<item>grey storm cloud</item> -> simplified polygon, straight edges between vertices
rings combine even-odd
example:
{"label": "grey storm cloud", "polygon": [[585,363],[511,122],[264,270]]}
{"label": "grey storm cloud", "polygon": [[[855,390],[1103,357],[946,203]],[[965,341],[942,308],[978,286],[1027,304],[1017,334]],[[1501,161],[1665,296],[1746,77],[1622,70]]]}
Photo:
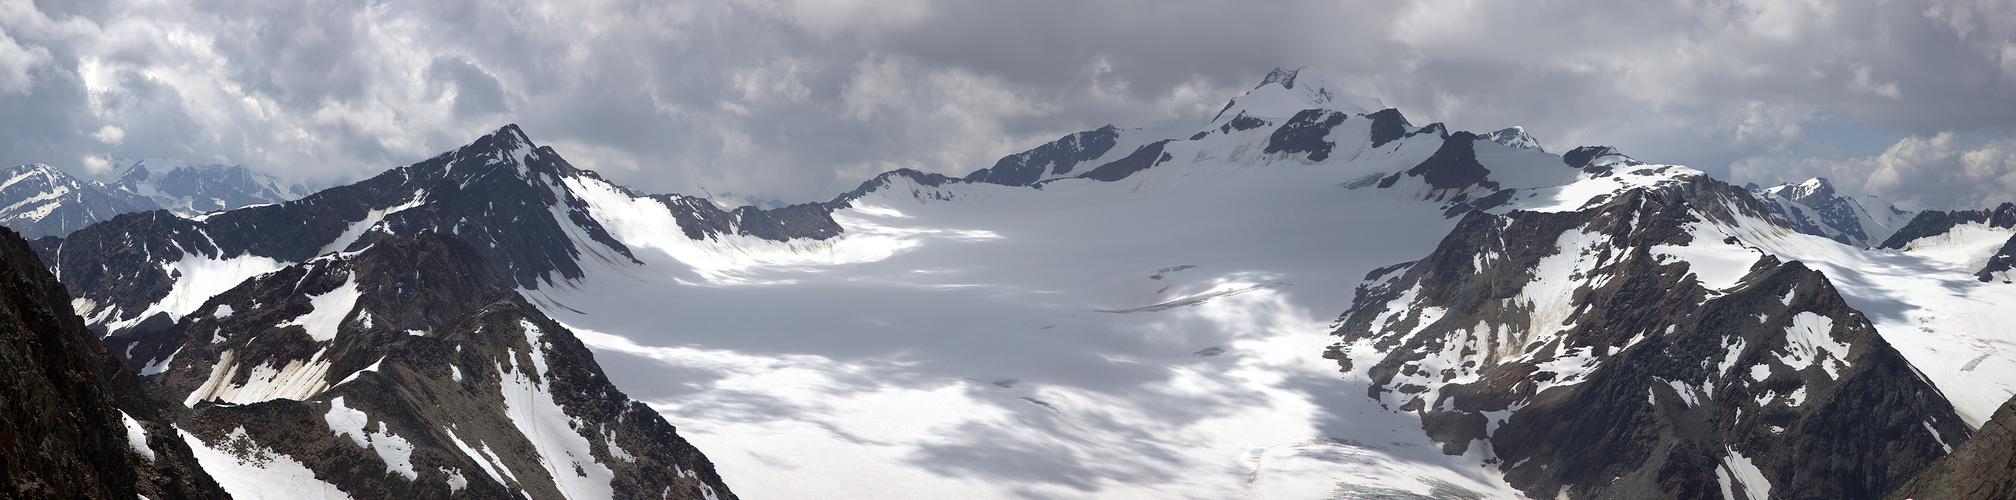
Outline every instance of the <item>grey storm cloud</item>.
{"label": "grey storm cloud", "polygon": [[[826,199],[882,171],[906,167],[958,175],[1070,132],[1099,127],[1198,124],[1275,66],[1309,66],[1424,123],[1438,120],[1469,131],[1524,125],[1551,150],[1591,144],[1615,145],[1643,160],[1691,165],[1737,182],[1774,183],[1816,174],[1898,200],[1935,200],[1945,184],[1883,180],[1905,164],[1968,179],[1967,151],[2004,150],[2016,117],[2016,6],[2002,0],[1568,1],[1284,1],[1280,2],[979,0],[430,1],[0,1],[0,163],[42,162],[97,177],[128,161],[157,156],[236,164],[315,183],[343,182],[425,158],[513,121],[578,165],[648,192],[724,193],[794,202]],[[1822,123],[1847,123],[1893,136],[1867,157],[1822,154],[1842,148],[1813,132]],[[2000,182],[1971,183],[1969,202],[2016,198]],[[1897,151],[1941,146],[1955,153],[1905,162]]]}

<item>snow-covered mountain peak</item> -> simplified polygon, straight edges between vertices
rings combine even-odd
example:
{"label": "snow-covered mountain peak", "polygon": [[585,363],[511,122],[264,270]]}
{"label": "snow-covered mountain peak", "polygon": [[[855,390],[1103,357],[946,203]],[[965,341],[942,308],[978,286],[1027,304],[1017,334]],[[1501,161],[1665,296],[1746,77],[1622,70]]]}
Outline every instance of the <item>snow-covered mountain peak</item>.
{"label": "snow-covered mountain peak", "polygon": [[[507,169],[517,178],[532,180],[535,172],[561,176],[570,175],[577,171],[563,161],[542,161],[541,147],[535,143],[515,124],[508,124],[452,151],[440,154],[436,159],[445,158],[449,161],[437,163],[444,169],[437,172],[415,172],[416,175],[439,175],[465,182],[498,171]],[[413,167],[434,163],[431,159]]]}
{"label": "snow-covered mountain peak", "polygon": [[1368,114],[1387,108],[1380,100],[1359,95],[1346,91],[1315,70],[1304,66],[1293,71],[1277,68],[1263,79],[1262,83],[1243,95],[1231,100],[1213,120],[1214,127],[1219,121],[1242,115],[1266,118],[1285,118],[1307,109],[1329,109],[1352,115]]}
{"label": "snow-covered mountain peak", "polygon": [[49,165],[36,163],[17,166],[0,173],[0,223],[31,238],[52,235],[63,235],[120,213],[150,208],[119,197],[99,183],[81,180]]}
{"label": "snow-covered mountain peak", "polygon": [[1829,238],[1845,244],[1868,247],[1882,243],[1914,217],[1917,212],[1902,210],[1873,195],[1854,197],[1840,192],[1828,178],[1815,177],[1799,183],[1786,183],[1770,187],[1751,190],[1754,195],[1790,226],[1800,232]]}
{"label": "snow-covered mountain peak", "polygon": [[[30,175],[58,176],[68,177],[68,175],[49,165],[40,163],[29,163],[10,168],[5,171],[5,175],[10,179],[8,182],[10,184],[22,178],[19,176]],[[0,188],[4,188],[4,185],[0,185]]]}
{"label": "snow-covered mountain peak", "polygon": [[44,185],[50,186],[79,184],[80,182],[59,169],[46,164],[36,163],[29,163],[10,168],[0,173],[6,180],[0,183],[0,192],[5,192],[23,182],[39,181]]}
{"label": "snow-covered mountain peak", "polygon": [[[278,203],[306,196],[312,190],[300,184],[287,182],[273,176],[253,171],[241,165],[227,166],[219,164],[193,165],[184,160],[169,158],[149,158],[135,162],[104,188],[113,191],[110,195],[128,200],[138,209],[165,208],[184,216],[256,205]],[[156,207],[138,207],[150,203]]]}
{"label": "snow-covered mountain peak", "polygon": [[1285,88],[1293,89],[1295,84],[1295,79],[1302,68],[1294,70],[1288,70],[1283,68],[1277,67],[1268,74],[1256,88],[1265,86],[1269,84],[1277,84]]}
{"label": "snow-covered mountain peak", "polygon": [[1831,180],[1821,177],[1815,177],[1799,183],[1786,183],[1762,189],[1764,192],[1797,202],[1809,205],[1836,197],[1836,190]]}
{"label": "snow-covered mountain peak", "polygon": [[1545,152],[1538,140],[1529,135],[1522,126],[1513,126],[1483,135],[1482,138],[1507,146],[1522,149],[1531,149]]}

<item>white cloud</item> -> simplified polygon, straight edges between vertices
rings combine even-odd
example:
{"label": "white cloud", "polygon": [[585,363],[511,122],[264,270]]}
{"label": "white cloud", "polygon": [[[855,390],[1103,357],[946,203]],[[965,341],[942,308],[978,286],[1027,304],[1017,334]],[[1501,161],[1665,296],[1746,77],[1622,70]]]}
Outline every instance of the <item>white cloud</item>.
{"label": "white cloud", "polygon": [[2016,139],[2002,138],[1984,141],[1969,140],[1949,131],[1927,136],[1909,136],[1894,142],[1879,155],[1843,160],[1808,158],[1762,157],[1747,159],[1734,167],[1739,176],[1757,180],[1796,180],[1812,177],[1829,177],[1844,191],[1875,194],[1903,207],[1914,209],[1967,209],[1992,207],[2005,202],[2016,202]]}
{"label": "white cloud", "polygon": [[90,155],[82,158],[80,164],[86,173],[93,176],[98,176],[110,173],[114,170],[110,160],[100,156]]}
{"label": "white cloud", "polygon": [[63,123],[63,128],[0,124],[0,163],[49,162],[53,158],[209,157],[315,180],[354,179],[449,149],[511,121],[585,168],[610,169],[613,179],[653,192],[727,191],[791,201],[824,200],[887,168],[908,167],[957,174],[987,166],[1004,155],[1083,129],[1203,120],[1274,66],[1314,65],[1354,92],[1381,98],[1416,122],[1443,121],[1458,129],[1487,130],[1523,124],[1551,148],[1611,144],[1649,161],[1684,163],[1721,175],[1746,158],[1780,155],[1807,143],[1812,121],[1821,115],[1917,135],[2016,128],[2016,7],[2003,0],[1741,0],[1730,2],[1511,3],[1438,0],[1411,3],[1301,0],[1261,3],[1030,0],[1025,2],[758,0],[668,3],[640,0],[273,3],[236,0],[197,4],[107,0],[103,4],[0,2],[0,111],[22,123]]}
{"label": "white cloud", "polygon": [[22,46],[13,38],[7,35],[5,29],[0,29],[0,92],[11,93],[27,93],[34,82],[30,74],[30,70],[50,62],[52,57],[47,49],[35,46]]}
{"label": "white cloud", "polygon": [[115,146],[119,145],[123,141],[124,135],[123,130],[115,126],[107,125],[102,127],[97,131],[90,135],[93,139],[105,144]]}

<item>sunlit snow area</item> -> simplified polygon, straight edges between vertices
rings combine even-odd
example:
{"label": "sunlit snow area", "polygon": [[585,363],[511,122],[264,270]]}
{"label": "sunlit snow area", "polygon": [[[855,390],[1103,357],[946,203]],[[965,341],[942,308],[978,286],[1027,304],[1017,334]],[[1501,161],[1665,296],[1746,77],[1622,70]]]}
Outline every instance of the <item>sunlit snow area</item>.
{"label": "sunlit snow area", "polygon": [[662,208],[591,185],[570,186],[595,206],[594,215],[645,264],[603,265],[578,282],[523,292],[590,344],[618,387],[658,409],[717,464],[726,481],[747,498],[810,498],[841,492],[860,498],[1311,498],[1343,493],[1469,491],[1513,496],[1479,456],[1446,457],[1422,435],[1417,416],[1383,410],[1365,395],[1368,381],[1321,357],[1333,322],[1368,271],[1426,255],[1457,221],[1407,190],[1344,187],[1366,176],[1405,170],[1433,150],[1404,149],[1390,158],[1321,165],[1253,156],[1161,165],[1119,182],[1061,180],[1037,189],[991,185],[920,186],[900,177],[834,216],[848,231],[836,240],[782,243],[738,236],[698,242],[684,238]]}
{"label": "sunlit snow area", "polygon": [[2016,393],[2016,308],[2016,287],[2002,282],[1981,283],[1974,275],[2016,230],[1990,228],[1981,224],[1964,224],[1945,235],[1918,240],[1901,250],[1862,250],[1815,236],[1757,228],[1755,234],[1770,234],[1776,238],[1762,238],[1759,245],[1786,260],[1800,260],[1825,273],[1851,306],[1864,313],[1888,341],[1943,392],[1970,427],[1978,427]]}

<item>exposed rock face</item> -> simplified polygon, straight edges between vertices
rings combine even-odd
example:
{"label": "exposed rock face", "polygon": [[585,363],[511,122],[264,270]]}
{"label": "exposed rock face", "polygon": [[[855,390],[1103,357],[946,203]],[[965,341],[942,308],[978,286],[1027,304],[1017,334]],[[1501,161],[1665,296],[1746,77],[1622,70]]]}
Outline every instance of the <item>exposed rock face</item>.
{"label": "exposed rock face", "polygon": [[[918,186],[933,187],[942,186],[949,183],[966,181],[935,173],[927,173],[907,168],[885,172],[863,183],[855,189],[822,204],[828,211],[851,207],[850,202],[899,180],[910,182]],[[914,196],[922,193],[913,193]]]}
{"label": "exposed rock face", "polygon": [[1163,150],[1170,140],[1162,140],[1140,147],[1127,156],[1102,165],[1084,173],[1080,177],[1109,182],[1121,180],[1137,172],[1173,158]]}
{"label": "exposed rock face", "polygon": [[1262,119],[1246,115],[1243,112],[1227,122],[1218,129],[1222,133],[1229,133],[1233,131],[1243,131],[1271,125],[1272,123]]}
{"label": "exposed rock face", "polygon": [[203,470],[140,386],[137,377],[104,347],[70,308],[66,289],[49,274],[24,240],[10,230],[0,235],[0,340],[0,398],[0,498],[87,498],[130,499],[142,494],[148,498],[220,498],[225,495]]}
{"label": "exposed rock face", "polygon": [[1523,149],[1531,149],[1536,151],[1545,152],[1537,140],[1529,134],[1521,127],[1516,126],[1503,129],[1480,136],[1482,140],[1488,140],[1505,146]]}
{"label": "exposed rock face", "polygon": [[1927,210],[1919,213],[1902,228],[1883,241],[1877,248],[1898,249],[1904,248],[1914,240],[1947,234],[1956,226],[1969,223],[1986,225],[1993,228],[2009,228],[2016,227],[2016,204],[2004,203],[1992,210],[1959,210],[1950,212],[1933,210]]}
{"label": "exposed rock face", "polygon": [[1324,140],[1336,126],[1344,122],[1348,115],[1342,112],[1320,109],[1308,109],[1300,112],[1273,132],[1263,152],[1270,154],[1279,153],[1306,154],[1310,161],[1318,162],[1326,160],[1337,144]]}
{"label": "exposed rock face", "polygon": [[808,203],[767,210],[749,206],[739,207],[731,211],[722,209],[708,199],[679,195],[652,195],[651,198],[666,206],[674,216],[685,236],[694,240],[712,239],[722,235],[743,235],[778,241],[802,238],[821,240],[839,236],[844,229],[830,217],[831,210],[819,204]]}
{"label": "exposed rock face", "polygon": [[1990,419],[1968,440],[1955,446],[1952,452],[1924,469],[1907,483],[1886,497],[1895,500],[1983,500],[2016,498],[2016,398],[2001,406]]}
{"label": "exposed rock face", "polygon": [[123,213],[154,208],[143,200],[129,200],[115,195],[102,185],[77,179],[51,166],[38,164],[16,166],[0,174],[0,207],[7,207],[0,214],[0,223],[28,238],[64,235]]}
{"label": "exposed rock face", "polygon": [[[1720,231],[1740,218],[1769,221],[1765,209],[1739,189],[1706,178],[1654,191],[1635,189],[1581,211],[1558,213],[1469,214],[1432,254],[1419,261],[1371,275],[1335,332],[1344,340],[1328,354],[1347,370],[1362,369],[1376,382],[1369,395],[1394,408],[1421,415],[1424,431],[1454,455],[1481,445],[1512,485],[1537,498],[1777,498],[1876,498],[1896,487],[1970,433],[1947,401],[1883,340],[1863,316],[1846,305],[1823,275],[1798,263],[1783,263],[1745,247],[1741,238]],[[1748,256],[1748,271],[1710,269],[1689,255]],[[1352,367],[1353,357],[1372,364]]]}
{"label": "exposed rock face", "polygon": [[1866,247],[1879,244],[1905,225],[1916,213],[1900,210],[1873,196],[1851,198],[1838,194],[1830,181],[1824,178],[1815,178],[1796,184],[1786,184],[1752,190],[1753,195],[1778,218],[1796,231],[1829,238],[1848,245]]}
{"label": "exposed rock face", "polygon": [[560,185],[565,178],[594,176],[573,168],[549,148],[534,147],[515,126],[508,126],[463,148],[353,184],[326,190],[292,202],[246,208],[188,220],[165,211],[126,214],[59,239],[46,238],[35,243],[60,277],[89,305],[84,312],[97,325],[118,324],[111,332],[157,329],[176,318],[160,316],[160,304],[182,277],[168,265],[183,261],[221,261],[249,257],[280,263],[300,262],[330,251],[359,248],[387,235],[431,231],[454,234],[472,243],[511,284],[531,288],[581,275],[580,261],[589,242],[607,248],[614,259],[630,259],[629,252],[586,213],[585,204]]}
{"label": "exposed rock face", "polygon": [[1443,142],[1434,154],[1408,170],[1396,173],[1379,180],[1378,188],[1392,188],[1405,178],[1418,179],[1425,187],[1423,199],[1448,202],[1445,211],[1447,217],[1460,216],[1472,210],[1488,209],[1504,203],[1516,194],[1513,189],[1500,189],[1500,184],[1489,177],[1491,171],[1480,163],[1476,155],[1475,144],[1483,139],[1470,132],[1459,131],[1442,138]]}
{"label": "exposed rock face", "polygon": [[1404,173],[1409,176],[1420,177],[1436,189],[1459,189],[1481,184],[1490,189],[1495,189],[1497,184],[1486,179],[1490,171],[1478,162],[1475,151],[1475,143],[1480,139],[1472,133],[1458,131],[1446,138],[1443,145],[1433,156]]}
{"label": "exposed rock face", "polygon": [[[586,260],[635,265],[635,257],[590,214],[589,205],[575,189],[618,189],[592,172],[575,168],[550,148],[535,145],[512,124],[456,150],[349,185],[329,189],[297,200],[184,218],[165,210],[125,214],[64,237],[37,240],[36,248],[77,295],[92,326],[110,334],[152,332],[175,322],[207,294],[183,279],[180,268],[234,269],[245,275],[226,278],[210,274],[224,287],[244,277],[332,252],[360,249],[383,237],[433,232],[453,235],[470,243],[511,286],[532,289],[582,277]],[[777,240],[834,237],[841,231],[824,207],[813,203],[764,211],[748,206],[731,211],[674,202],[683,196],[658,197],[692,238],[727,233]]]}
{"label": "exposed rock face", "polygon": [[1381,147],[1388,143],[1408,136],[1412,126],[1397,109],[1388,108],[1365,116],[1372,119],[1371,129],[1369,137],[1374,148]]}
{"label": "exposed rock face", "polygon": [[1109,125],[1096,130],[1071,134],[1028,151],[1004,157],[993,166],[975,171],[964,177],[968,181],[1020,186],[1034,184],[1047,173],[1057,175],[1069,174],[1080,163],[1096,159],[1107,153],[1115,144],[1119,134],[1115,127]]}
{"label": "exposed rock face", "polygon": [[2011,271],[2016,269],[2016,236],[2012,236],[1996,253],[1990,256],[1983,268],[1976,273],[1977,278],[1983,282],[2003,281],[2007,282],[2012,281]]}
{"label": "exposed rock face", "polygon": [[[240,457],[266,456],[268,461],[291,460],[329,486],[360,498],[468,498],[614,496],[621,498],[733,498],[708,461],[654,411],[613,388],[584,345],[517,295],[472,246],[459,238],[425,232],[417,236],[381,238],[357,252],[325,256],[241,283],[166,330],[139,336],[110,339],[143,374],[153,396],[189,408],[180,419],[193,445]],[[225,488],[243,490],[277,481],[257,471],[225,481]]]}
{"label": "exposed rock face", "polygon": [[1617,163],[1634,164],[1643,164],[1631,158],[1618,152],[1615,148],[1607,146],[1582,146],[1571,150],[1562,156],[1563,162],[1572,168],[1587,169],[1594,167],[1601,167]]}

